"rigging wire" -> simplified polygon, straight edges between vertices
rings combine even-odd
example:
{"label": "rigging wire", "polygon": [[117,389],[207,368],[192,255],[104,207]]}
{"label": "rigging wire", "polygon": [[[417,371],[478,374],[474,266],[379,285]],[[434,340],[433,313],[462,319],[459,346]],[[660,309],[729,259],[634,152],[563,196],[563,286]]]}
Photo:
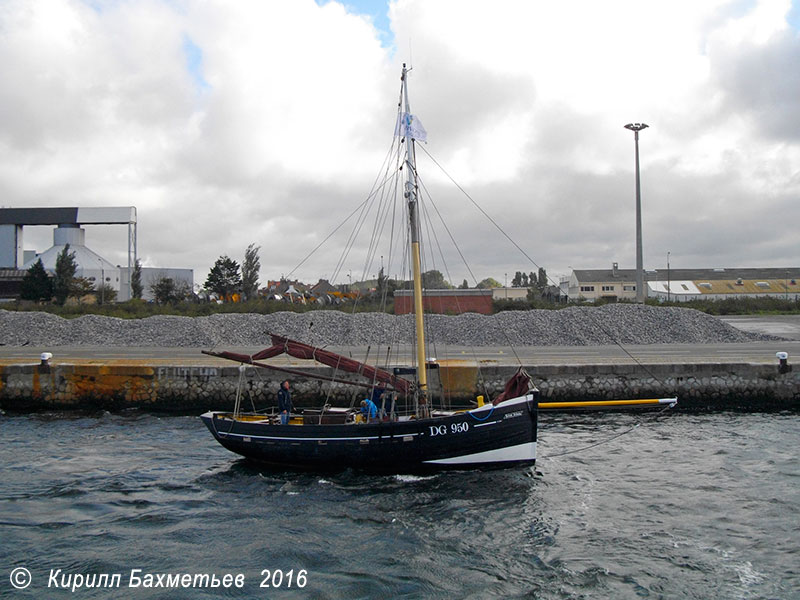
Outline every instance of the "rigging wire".
{"label": "rigging wire", "polygon": [[519,250],[521,254],[527,258],[536,268],[541,268],[500,226],[469,194],[444,168],[430,153],[427,149],[423,147],[425,153],[442,172],[470,201],[498,230],[501,234]]}
{"label": "rigging wire", "polygon": [[[450,229],[438,208],[426,186],[424,180],[417,175],[417,180],[428,199],[445,231],[477,287],[478,282]],[[474,346],[470,345],[469,349],[477,366],[478,381],[483,384],[484,392],[488,398],[490,395],[483,374],[480,361],[475,350]],[[436,239],[448,280],[452,281],[448,266],[437,237]],[[460,302],[457,295],[455,297],[456,307],[459,313],[462,313]],[[427,209],[427,205],[423,204],[427,222],[432,222]],[[512,345],[509,345],[516,356],[516,353]],[[423,198],[422,193],[419,197]]]}
{"label": "rigging wire", "polygon": [[[364,263],[361,280],[365,281],[375,262],[379,247],[378,243],[382,237],[388,222],[390,231],[388,255],[386,255],[387,263],[390,268],[393,263],[398,199],[400,195],[399,191],[402,186],[402,168],[401,145],[397,144],[395,152],[395,162],[393,172],[393,186],[387,186],[388,192],[381,197],[376,213],[368,251]],[[379,330],[379,343],[386,342],[389,350],[396,345],[399,330],[396,327],[388,332]],[[385,312],[388,295],[388,279],[383,271],[383,287],[380,291],[379,299],[381,311]],[[354,314],[361,299],[360,295],[354,300],[353,312]],[[388,351],[387,353],[387,366],[388,364]],[[381,267],[383,270],[383,259]]]}
{"label": "rigging wire", "polygon": [[[477,202],[443,167],[430,153],[425,147],[422,147],[423,151],[442,172],[464,195],[495,227],[514,247],[538,269],[543,269],[524,251]],[[622,345],[602,324],[595,314],[591,311],[587,313],[594,322],[597,327],[601,331],[636,364],[640,367],[650,376],[663,385],[666,383],[646,365],[641,362]],[[554,280],[548,276],[547,278],[555,285]],[[509,344],[513,352],[514,348],[513,345]],[[505,328],[501,327],[501,329],[505,334]]]}
{"label": "rigging wire", "polygon": [[285,275],[287,279],[294,273],[332,237],[340,229],[360,210],[371,200],[369,196],[361,203],[342,221],[316,246],[293,268]]}
{"label": "rigging wire", "polygon": [[[363,266],[362,281],[366,278],[373,264],[377,251],[377,243],[387,224],[391,208],[391,238],[388,263],[391,268],[395,234],[396,209],[401,169],[411,167],[402,158],[401,146],[410,140],[394,136],[379,173],[367,198],[359,205],[319,244],[288,274],[291,275],[354,216],[358,215],[335,269],[332,280],[336,280],[340,275],[346,261],[370,215],[375,210],[367,257]],[[424,145],[419,145],[425,154],[475,207],[526,259],[538,269],[542,269],[530,255],[512,238],[444,168]],[[415,170],[417,189],[424,190],[429,202],[476,285],[477,280],[423,181]],[[660,378],[633,356],[620,342],[615,339],[591,311],[590,314],[596,326],[634,362],[645,370],[653,378],[663,384]],[[433,240],[443,262],[445,271],[450,279],[450,274],[438,237],[431,230],[431,215],[420,193],[419,202],[426,217],[425,224],[428,239]],[[523,364],[501,322],[500,328],[518,363]],[[388,293],[388,286],[384,286],[381,304],[385,310]],[[398,104],[398,115],[402,109],[402,87]],[[403,262],[405,266],[408,240],[406,241]],[[436,268],[436,255],[432,252],[430,256]],[[357,311],[358,297],[353,304],[353,312]],[[432,345],[436,346],[436,340],[431,336]],[[393,196],[394,202],[389,201]]]}
{"label": "rigging wire", "polygon": [[[431,228],[431,221],[428,216],[426,203],[419,192],[417,195],[417,206],[423,217],[420,222],[425,224],[425,228],[424,232],[420,232],[421,236],[426,235],[428,240],[428,244],[422,246],[423,249],[427,247],[434,248],[434,243],[438,249],[443,262],[443,267],[447,273],[447,268],[438,238],[435,233]],[[433,319],[426,319],[424,323],[426,330],[426,338],[433,352],[433,356],[439,360],[439,344],[433,326]],[[427,266],[427,257],[430,256],[432,269],[436,272],[436,257],[434,251],[426,252],[422,251],[420,258],[422,265]],[[438,381],[442,408],[446,408],[446,401],[441,376],[439,376]],[[423,287],[424,285],[424,273],[431,273],[432,271],[423,269]],[[446,344],[443,344],[445,359],[447,356]]]}
{"label": "rigging wire", "polygon": [[[441,213],[433,200],[429,193],[428,197],[440,221],[447,232],[451,241],[464,262],[465,265],[468,271],[475,281],[476,287],[478,282],[468,265],[460,248],[454,238]],[[506,343],[511,350],[519,366],[523,366],[521,359],[517,353],[513,343],[512,343],[507,330],[502,323],[499,323],[501,331],[506,339]],[[444,263],[444,256],[442,253],[442,259]],[[438,245],[438,237],[437,239],[437,247]],[[441,253],[441,247],[439,246],[440,251]]]}
{"label": "rigging wire", "polygon": [[[372,205],[368,200],[374,200],[378,191],[374,187],[368,197],[367,201],[362,204],[362,210],[352,230],[342,253],[334,271],[333,279],[336,280],[344,266],[346,260],[355,244],[359,234],[366,220]],[[386,175],[379,189],[382,190],[389,179],[394,177],[397,172],[393,170],[389,175],[389,169],[390,167],[387,156],[386,165]],[[389,152],[395,147],[394,140]]]}
{"label": "rigging wire", "polygon": [[[510,348],[519,366],[523,366],[521,359],[517,353],[514,345],[511,340],[507,330],[499,320],[498,321],[499,328],[505,338],[507,346]],[[454,239],[442,216],[429,194],[428,198],[431,204],[434,208],[440,221],[450,236],[450,238],[463,260],[463,254]],[[441,251],[441,246],[439,245],[438,238],[434,235],[438,247],[442,257],[443,262],[445,262],[444,255]],[[430,223],[433,220],[427,217],[426,222]],[[472,273],[467,264],[467,268],[472,275]],[[449,270],[448,272],[448,278],[449,276]]]}
{"label": "rigging wire", "polygon": [[[436,231],[432,226],[433,220],[428,209],[428,202],[433,207],[445,229],[450,233],[444,220],[438,210],[423,182],[418,178],[420,184],[427,197],[420,193],[419,196],[419,204],[425,218],[426,228],[426,232],[429,240],[433,240],[440,256],[447,280],[453,281],[446,259]],[[434,350],[434,355],[439,357],[438,342],[431,329],[432,323],[427,320],[429,331],[429,337]],[[483,381],[483,373],[474,347],[470,344],[469,348],[477,366],[479,381]],[[444,408],[445,397],[444,388],[440,377],[440,392]],[[461,306],[458,296],[454,296],[456,306],[458,313],[462,313]],[[448,344],[444,344],[444,353],[446,359],[448,355]],[[451,240],[460,254],[460,249],[451,236]],[[434,243],[429,243],[427,247],[434,248]],[[440,304],[440,312],[444,312],[442,308]]]}

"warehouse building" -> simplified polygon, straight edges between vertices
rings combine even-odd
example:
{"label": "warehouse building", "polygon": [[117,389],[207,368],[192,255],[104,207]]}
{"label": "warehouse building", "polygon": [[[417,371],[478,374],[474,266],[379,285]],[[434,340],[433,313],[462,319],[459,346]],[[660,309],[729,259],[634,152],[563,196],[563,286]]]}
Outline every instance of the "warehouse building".
{"label": "warehouse building", "polygon": [[[800,267],[781,268],[723,268],[701,269],[663,269],[645,272],[646,297],[678,302],[700,299],[718,300],[735,297],[779,297],[797,301],[800,296]],[[615,262],[610,269],[576,269],[570,274],[568,286],[570,301],[594,301],[602,299],[608,301],[625,300],[636,301],[636,269],[619,269]]]}

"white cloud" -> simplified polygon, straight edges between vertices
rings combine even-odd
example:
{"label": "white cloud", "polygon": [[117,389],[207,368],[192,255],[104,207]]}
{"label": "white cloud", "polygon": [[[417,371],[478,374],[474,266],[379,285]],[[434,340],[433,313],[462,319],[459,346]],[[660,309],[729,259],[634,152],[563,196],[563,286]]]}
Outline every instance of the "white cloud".
{"label": "white cloud", "polygon": [[[668,250],[678,266],[776,266],[796,263],[800,254],[792,226],[800,218],[799,35],[786,21],[790,2],[766,0],[752,4],[722,0],[697,2],[470,0],[398,0],[388,5],[395,49],[384,47],[371,19],[334,0],[321,6],[310,0],[215,2],[141,0],[84,3],[77,0],[8,0],[0,6],[0,60],[5,78],[0,90],[0,192],[3,206],[136,205],[140,211],[139,250],[153,266],[194,267],[199,283],[221,253],[239,260],[250,241],[262,246],[262,280],[288,271],[365,197],[392,139],[401,63],[413,54],[412,108],[429,130],[428,150],[536,260],[554,274],[572,267],[633,266],[633,139],[621,126],[633,120],[649,123],[641,138],[646,267],[660,266]],[[420,152],[420,167],[439,207],[457,213],[452,225],[482,277],[533,268],[487,226],[479,225],[477,213]],[[117,263],[125,245],[95,227],[88,232],[89,243]],[[307,279],[331,274],[339,249],[326,249],[326,255],[300,270]],[[49,245],[49,233],[31,231],[30,242]],[[452,276],[459,281],[466,275],[453,258]],[[750,236],[741,223],[758,231]]]}

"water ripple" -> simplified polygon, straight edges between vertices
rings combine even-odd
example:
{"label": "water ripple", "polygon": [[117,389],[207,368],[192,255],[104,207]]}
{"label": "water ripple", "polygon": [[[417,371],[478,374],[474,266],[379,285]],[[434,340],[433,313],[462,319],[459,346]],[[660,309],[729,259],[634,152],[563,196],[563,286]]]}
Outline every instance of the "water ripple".
{"label": "water ripple", "polygon": [[[800,463],[795,450],[800,418],[792,414],[671,415],[585,452],[540,460],[537,475],[528,469],[458,472],[421,476],[374,476],[352,471],[325,475],[264,469],[241,460],[216,445],[197,418],[156,416],[131,412],[120,415],[41,415],[2,418],[4,440],[0,479],[0,574],[24,563],[42,581],[51,567],[78,573],[126,572],[133,567],[150,572],[245,572],[246,590],[218,590],[219,597],[256,597],[262,569],[307,569],[309,584],[303,592],[284,590],[286,597],[347,598],[673,598],[792,598],[800,588],[798,515]],[[548,417],[541,422],[541,454],[585,447],[632,427],[638,416]],[[173,590],[169,597],[196,597],[184,590]],[[131,597],[164,597],[141,589]]]}

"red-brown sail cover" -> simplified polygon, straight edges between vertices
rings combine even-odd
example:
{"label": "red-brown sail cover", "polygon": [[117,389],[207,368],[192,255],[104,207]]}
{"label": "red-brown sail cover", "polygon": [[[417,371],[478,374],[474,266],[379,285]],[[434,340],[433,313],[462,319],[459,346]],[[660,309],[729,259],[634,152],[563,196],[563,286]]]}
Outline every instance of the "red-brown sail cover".
{"label": "red-brown sail cover", "polygon": [[254,361],[267,359],[285,353],[296,358],[316,361],[336,369],[346,372],[359,374],[370,380],[383,385],[390,385],[399,392],[407,394],[411,385],[409,381],[398,377],[387,371],[326,350],[305,344],[282,336],[271,334],[273,345],[250,356],[229,352],[214,353],[219,356],[246,363]]}

